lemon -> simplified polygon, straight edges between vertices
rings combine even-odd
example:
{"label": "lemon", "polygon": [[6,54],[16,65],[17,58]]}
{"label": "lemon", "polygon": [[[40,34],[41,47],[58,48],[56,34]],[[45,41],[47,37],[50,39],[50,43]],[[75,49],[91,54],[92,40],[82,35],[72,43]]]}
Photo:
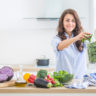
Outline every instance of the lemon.
{"label": "lemon", "polygon": [[27,82],[28,82],[29,76],[32,74],[28,73],[26,73],[23,75],[23,79]]}

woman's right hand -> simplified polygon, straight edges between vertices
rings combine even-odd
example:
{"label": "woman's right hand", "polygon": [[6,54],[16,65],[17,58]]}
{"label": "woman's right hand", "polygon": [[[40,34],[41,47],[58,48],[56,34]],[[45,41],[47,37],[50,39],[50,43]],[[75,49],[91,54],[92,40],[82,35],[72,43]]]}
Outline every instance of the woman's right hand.
{"label": "woman's right hand", "polygon": [[80,40],[84,38],[84,39],[88,39],[84,36],[86,35],[90,35],[90,33],[86,32],[82,32],[76,36],[76,40]]}

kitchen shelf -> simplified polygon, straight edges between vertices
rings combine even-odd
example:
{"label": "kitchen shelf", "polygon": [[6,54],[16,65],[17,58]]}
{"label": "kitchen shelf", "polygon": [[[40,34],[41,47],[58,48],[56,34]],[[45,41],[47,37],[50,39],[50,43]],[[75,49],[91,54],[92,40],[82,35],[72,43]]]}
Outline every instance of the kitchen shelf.
{"label": "kitchen shelf", "polygon": [[[28,72],[26,71],[32,72],[36,72],[40,70],[40,69],[44,69],[48,71],[48,72],[52,72],[56,70],[56,68],[54,67],[48,66],[44,66],[40,67],[31,65],[23,65],[22,69],[24,73],[25,72]],[[15,72],[20,70],[19,65],[11,65],[11,66]]]}

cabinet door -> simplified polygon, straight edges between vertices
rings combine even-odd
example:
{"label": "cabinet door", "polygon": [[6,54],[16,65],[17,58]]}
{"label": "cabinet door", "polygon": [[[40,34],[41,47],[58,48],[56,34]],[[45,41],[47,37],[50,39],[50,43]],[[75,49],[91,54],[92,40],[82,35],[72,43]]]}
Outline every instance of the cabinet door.
{"label": "cabinet door", "polygon": [[72,8],[76,10],[81,18],[82,17],[87,16],[85,15],[89,13],[88,12],[87,9],[88,11],[89,0],[79,0],[81,1],[77,0],[22,0],[22,5],[21,3],[22,7],[22,13],[24,18],[46,18],[44,17],[49,18],[49,17],[52,18],[56,18],[60,17],[61,14],[64,10],[68,8]]}

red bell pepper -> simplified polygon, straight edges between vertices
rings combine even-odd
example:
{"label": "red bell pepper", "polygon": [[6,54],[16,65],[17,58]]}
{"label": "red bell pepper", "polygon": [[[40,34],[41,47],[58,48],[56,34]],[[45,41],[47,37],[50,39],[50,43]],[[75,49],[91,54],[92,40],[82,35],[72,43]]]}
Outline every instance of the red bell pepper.
{"label": "red bell pepper", "polygon": [[31,74],[28,79],[29,84],[30,83],[34,83],[34,81],[36,78],[36,76],[32,74]]}

